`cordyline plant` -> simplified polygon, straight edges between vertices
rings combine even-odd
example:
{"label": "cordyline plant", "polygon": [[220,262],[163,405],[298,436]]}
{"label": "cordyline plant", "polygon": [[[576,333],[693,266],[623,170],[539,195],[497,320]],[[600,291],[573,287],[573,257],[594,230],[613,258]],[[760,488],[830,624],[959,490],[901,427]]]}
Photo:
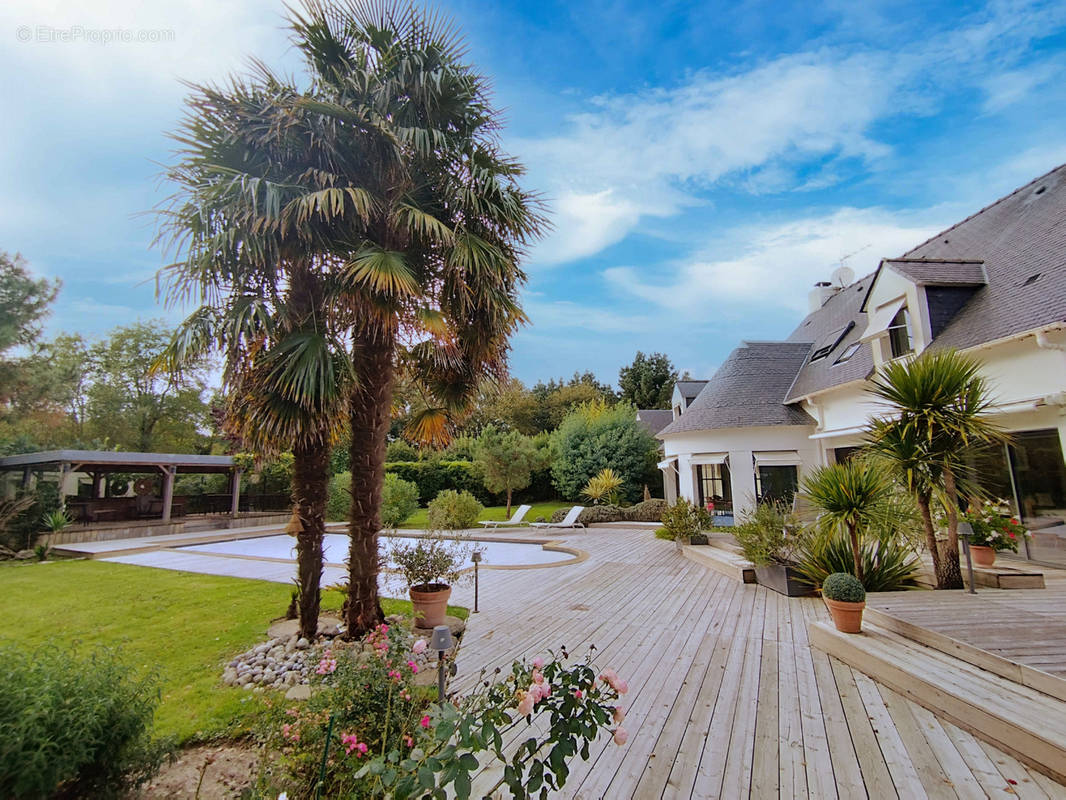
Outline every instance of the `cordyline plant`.
{"label": "cordyline plant", "polygon": [[516,185],[524,169],[498,149],[499,116],[489,100],[486,81],[463,61],[463,42],[441,18],[405,2],[307,1],[289,12],[293,43],[305,58],[309,80],[301,87],[256,62],[254,74],[221,87],[193,87],[188,117],[177,137],[183,148],[167,176],[180,188],[165,213],[164,232],[174,238],[182,256],[163,273],[170,299],[201,302],[176,335],[167,363],[174,368],[211,349],[225,354],[231,428],[260,454],[291,446],[294,454],[293,502],[304,529],[298,540],[302,631],[313,634],[317,614],[329,450],[345,425],[351,437],[350,575],[346,625],[351,636],[370,630],[383,619],[378,597],[378,537],[386,439],[398,374],[418,388],[419,402],[407,428],[411,438],[440,443],[483,379],[503,376],[509,336],[525,318],[518,304],[523,250],[545,226],[535,198]]}
{"label": "cordyline plant", "polygon": [[316,671],[318,688],[307,703],[281,712],[266,739],[272,753],[272,767],[262,774],[272,785],[260,788],[302,796],[470,798],[478,773],[500,775],[489,785],[479,787],[478,796],[491,795],[505,785],[513,798],[546,797],[565,786],[573,757],[589,758],[591,745],[603,729],[612,728],[615,743],[626,743],[625,709],[618,701],[628,690],[627,684],[610,668],[597,673],[591,663],[592,651],[573,664],[565,651],[546,659],[513,663],[508,674],[498,670],[490,677],[482,674],[475,691],[442,704],[429,703],[412,678],[418,671],[416,660],[425,649],[425,640],[415,640],[401,627],[380,625],[358,647],[323,651]]}

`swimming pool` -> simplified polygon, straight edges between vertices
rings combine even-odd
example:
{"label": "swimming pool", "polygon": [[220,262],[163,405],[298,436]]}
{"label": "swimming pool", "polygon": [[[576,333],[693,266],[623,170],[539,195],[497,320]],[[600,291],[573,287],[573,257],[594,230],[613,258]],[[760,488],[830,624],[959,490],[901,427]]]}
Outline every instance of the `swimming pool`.
{"label": "swimming pool", "polygon": [[[469,552],[476,548],[482,552],[482,564],[488,566],[546,565],[574,559],[574,553],[544,549],[541,543],[527,542],[509,542],[465,539],[460,541]],[[295,540],[291,536],[283,534],[205,544],[191,545],[176,549],[213,554],[252,558],[295,560]],[[342,565],[348,559],[349,537],[343,534],[327,533],[324,537],[324,562]],[[409,544],[417,541],[417,537],[380,536],[381,549],[388,556],[388,543]]]}

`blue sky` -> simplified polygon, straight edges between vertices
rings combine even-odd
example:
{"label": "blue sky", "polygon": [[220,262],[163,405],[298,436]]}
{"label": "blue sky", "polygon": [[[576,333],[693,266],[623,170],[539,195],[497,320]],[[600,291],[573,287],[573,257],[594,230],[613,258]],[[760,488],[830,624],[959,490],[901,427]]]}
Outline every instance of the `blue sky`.
{"label": "blue sky", "polygon": [[[508,113],[504,144],[530,168],[527,183],[548,199],[555,230],[530,253],[524,303],[533,323],[514,338],[512,372],[528,382],[590,369],[612,383],[637,350],[666,352],[680,368],[706,378],[741,339],[785,338],[805,312],[807,289],[845,262],[861,275],[1066,159],[1066,3],[779,3],[505,2],[454,0],[443,5],[468,34],[471,60],[493,78],[498,102]],[[283,5],[272,0],[177,0],[143,3],[126,0],[43,0],[0,7],[0,60],[7,113],[0,145],[0,249],[21,252],[39,274],[61,277],[64,287],[48,329],[95,335],[134,319],[182,317],[156,303],[152,278],[164,255],[150,247],[154,222],[143,214],[167,193],[156,178],[172,147],[164,134],[176,126],[184,90],[178,79],[210,80],[240,68],[249,54],[292,72],[300,68],[282,27]],[[38,41],[40,27],[167,32],[160,43],[80,41]],[[31,42],[19,42],[20,26],[29,26]]]}

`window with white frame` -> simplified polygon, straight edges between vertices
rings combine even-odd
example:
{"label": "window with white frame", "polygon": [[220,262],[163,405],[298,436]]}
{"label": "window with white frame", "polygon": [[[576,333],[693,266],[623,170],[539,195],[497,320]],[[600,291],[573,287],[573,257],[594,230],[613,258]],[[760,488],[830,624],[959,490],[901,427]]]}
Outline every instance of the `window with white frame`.
{"label": "window with white frame", "polygon": [[905,305],[895,314],[887,329],[891,358],[898,358],[913,351],[909,319],[909,315]]}

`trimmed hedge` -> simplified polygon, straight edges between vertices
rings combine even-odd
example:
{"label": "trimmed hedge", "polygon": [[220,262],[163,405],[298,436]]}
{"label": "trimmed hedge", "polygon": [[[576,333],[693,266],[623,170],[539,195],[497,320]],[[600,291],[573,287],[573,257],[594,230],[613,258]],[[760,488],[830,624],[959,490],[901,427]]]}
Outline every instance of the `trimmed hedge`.
{"label": "trimmed hedge", "polygon": [[[480,468],[472,461],[424,460],[385,463],[386,471],[418,486],[420,505],[426,506],[443,490],[467,491],[485,506],[503,505],[505,494],[489,492],[485,487]],[[522,490],[514,492],[512,501],[517,504],[551,500],[555,496],[549,469],[533,472],[530,485]]]}
{"label": "trimmed hedge", "polygon": [[[584,524],[631,521],[636,522],[659,522],[664,511],[669,507],[666,501],[661,499],[653,499],[624,508],[609,504],[586,507],[578,517],[578,521]],[[570,508],[562,508],[556,510],[552,515],[551,522],[561,522],[568,512]]]}

